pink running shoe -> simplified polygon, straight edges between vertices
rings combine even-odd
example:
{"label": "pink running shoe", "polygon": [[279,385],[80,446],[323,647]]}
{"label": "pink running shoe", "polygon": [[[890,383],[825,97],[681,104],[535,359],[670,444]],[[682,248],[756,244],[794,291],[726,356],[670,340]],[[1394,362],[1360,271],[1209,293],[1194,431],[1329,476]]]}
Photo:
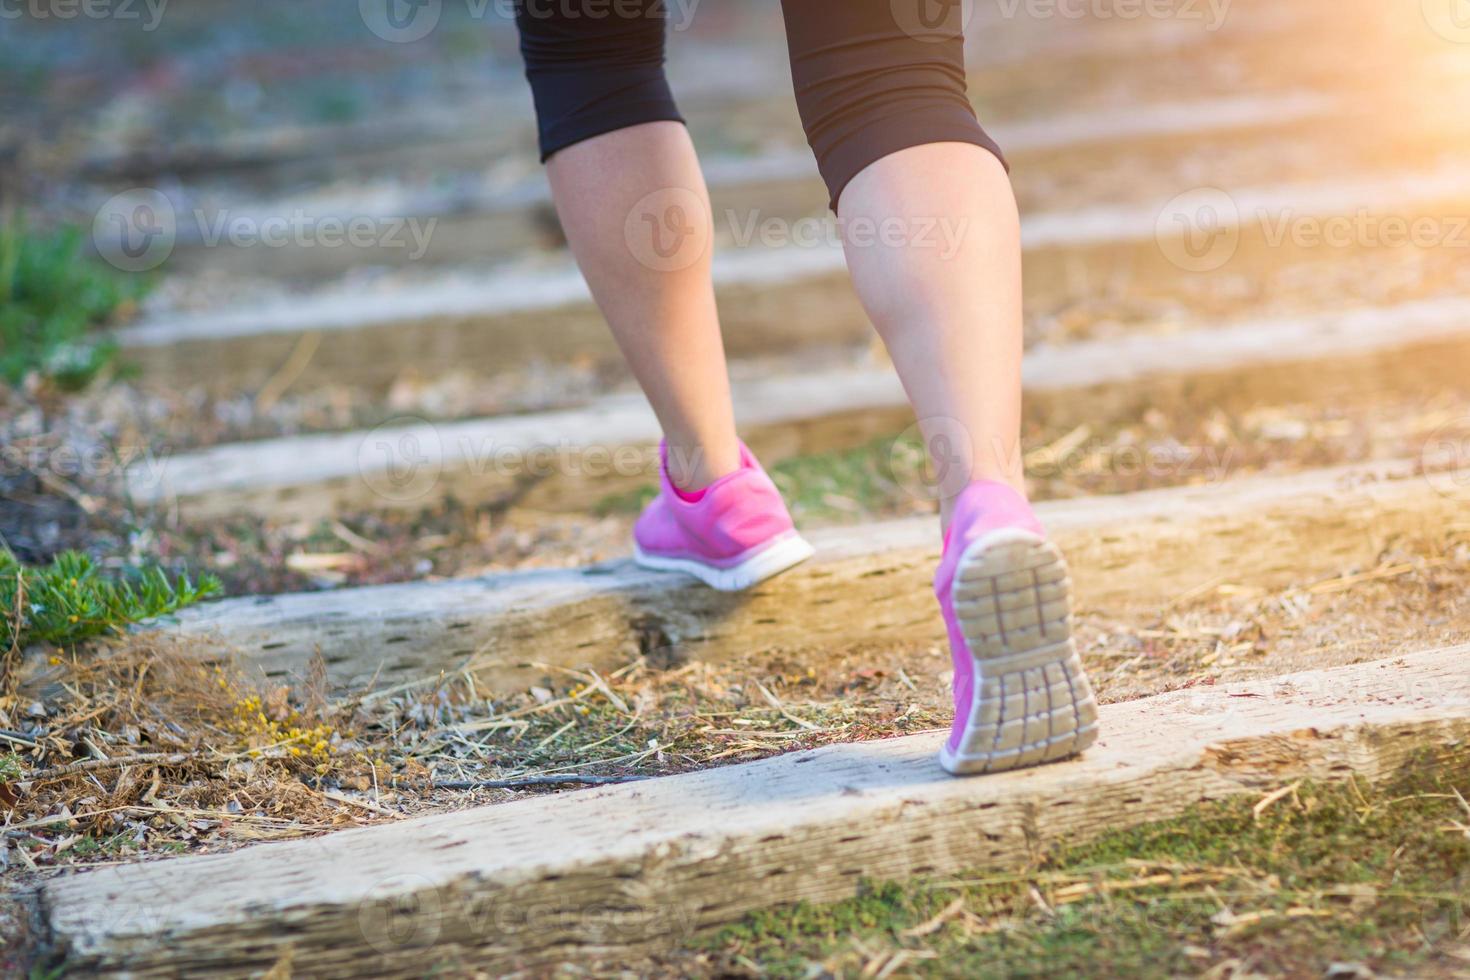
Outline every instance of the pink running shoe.
{"label": "pink running shoe", "polygon": [[1040,524],[1025,498],[1005,484],[981,480],[968,486],[958,498],[935,580],[935,589],[948,632],[954,665],[955,722],[939,756],[942,767],[954,775],[993,772],[1058,760],[1082,751],[1097,738],[1096,704],[1071,636],[1070,583],[1065,561]]}
{"label": "pink running shoe", "polygon": [[666,445],[660,444],[660,492],[644,511],[634,526],[636,562],[644,567],[690,573],[718,591],[737,591],[751,587],[803,561],[813,554],[813,548],[800,536],[773,482],[742,442],[740,469],[693,493],[681,494],[673,485],[668,472]]}

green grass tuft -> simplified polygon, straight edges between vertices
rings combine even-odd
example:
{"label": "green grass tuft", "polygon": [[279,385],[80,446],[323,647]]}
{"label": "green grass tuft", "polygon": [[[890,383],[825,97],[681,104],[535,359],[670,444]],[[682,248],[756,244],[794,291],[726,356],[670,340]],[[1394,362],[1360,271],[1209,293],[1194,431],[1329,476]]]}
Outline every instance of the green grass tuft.
{"label": "green grass tuft", "polygon": [[65,227],[46,235],[30,231],[21,217],[0,224],[0,381],[16,387],[33,373],[64,390],[77,390],[85,387],[114,362],[117,345],[97,335],[96,328],[112,319],[120,310],[139,301],[150,286],[146,279],[121,274],[82,254],[83,234],[77,227]]}
{"label": "green grass tuft", "polygon": [[42,642],[63,646],[101,635],[119,633],[129,624],[170,613],[222,591],[220,583],[213,575],[204,575],[196,583],[183,574],[172,580],[158,567],[145,568],[126,578],[105,578],[90,558],[75,552],[62,553],[47,567],[25,567],[7,552],[0,552],[0,651],[19,643]]}

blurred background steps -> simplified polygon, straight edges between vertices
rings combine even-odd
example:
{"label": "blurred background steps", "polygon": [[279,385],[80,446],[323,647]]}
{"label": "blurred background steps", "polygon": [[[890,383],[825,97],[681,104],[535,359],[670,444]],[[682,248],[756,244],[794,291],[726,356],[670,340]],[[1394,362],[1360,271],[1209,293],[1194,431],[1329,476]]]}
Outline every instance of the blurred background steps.
{"label": "blurred background steps", "polygon": [[[565,246],[541,169],[530,155],[502,157],[494,168],[435,186],[407,186],[387,176],[341,179],[277,200],[232,200],[222,194],[178,194],[178,243],[167,264],[171,274],[209,274],[303,283],[332,279],[359,267],[444,266],[500,261],[518,255]],[[1097,147],[1099,157],[1122,152],[1159,157],[1178,152],[1181,139],[1235,133],[1256,139],[1335,114],[1332,100],[1305,92],[1268,96],[1237,96],[1019,119],[990,127],[1016,170],[1041,169],[1043,180],[1053,157]],[[826,194],[809,151],[800,146],[754,154],[705,156],[702,163],[716,216],[729,212],[788,221],[826,214]],[[423,248],[342,245],[334,248],[234,246],[218,232],[237,223],[250,227],[299,215],[314,219],[412,221],[431,232]]]}
{"label": "blurred background steps", "polygon": [[[139,184],[164,190],[180,209],[180,239],[138,321],[120,335],[146,396],[190,402],[177,416],[217,413],[240,434],[271,434],[272,408],[330,401],[338,427],[374,422],[374,404],[435,414],[482,414],[492,401],[523,409],[567,407],[627,386],[628,378],[564,251],[532,145],[531,118],[512,27],[494,8],[452,10],[423,41],[393,44],[374,35],[356,8],[274,2],[245,17],[212,3],[171,10],[155,30],[103,22],[16,21],[1,43],[8,134],[17,134],[19,186],[32,206],[87,222],[110,194]],[[1229,4],[1191,3],[1139,18],[977,3],[969,31],[971,91],[981,117],[1008,149],[1028,231],[1028,339],[1031,343],[1300,309],[1418,298],[1463,285],[1445,267],[1446,249],[1261,243],[1261,228],[1246,228],[1230,262],[1207,273],[1166,261],[1149,228],[1174,217],[1165,206],[1210,188],[1281,188],[1272,213],[1325,214],[1320,190],[1337,188],[1339,218],[1368,206],[1376,219],[1440,218],[1465,210],[1463,193],[1435,181],[1465,172],[1470,118],[1456,109],[1470,69],[1424,11],[1391,11],[1367,2],[1237,0]],[[831,367],[859,358],[871,339],[831,245],[779,252],[763,243],[764,226],[825,217],[825,201],[792,106],[779,10],[754,0],[700,5],[670,36],[670,74],[712,173],[728,344],[737,360],[812,355]],[[210,229],[218,218],[254,226],[274,216],[437,221],[419,248],[201,246],[197,208]],[[433,389],[515,387],[529,390],[453,409]],[[1363,199],[1342,188],[1378,180],[1404,193]],[[53,128],[33,125],[41,109]]]}
{"label": "blurred background steps", "polygon": [[[301,385],[347,384],[382,393],[406,368],[428,378],[471,365],[483,377],[525,370],[529,364],[585,361],[615,366],[618,355],[574,265],[564,258],[547,263],[521,262],[501,270],[417,275],[407,281],[332,287],[208,311],[160,312],[120,331],[117,338],[147,384],[177,384],[180,378],[218,394],[259,387],[275,376],[308,334],[322,337],[294,379]],[[1330,180],[1234,188],[1228,192],[1205,187],[1131,203],[1023,215],[1023,241],[1027,250],[1026,305],[1033,315],[1104,294],[1112,281],[1136,298],[1146,293],[1178,301],[1210,273],[1245,277],[1322,257],[1324,221],[1408,227],[1427,219],[1438,238],[1424,246],[1348,239],[1328,251],[1340,261],[1357,252],[1417,250],[1449,255],[1440,246],[1457,232],[1470,245],[1470,219],[1456,225],[1447,215],[1470,215],[1470,168],[1443,167],[1431,170],[1346,175]],[[715,269],[727,350],[734,359],[866,343],[872,334],[847,280],[840,245],[818,224],[804,230],[815,238],[771,246],[759,243],[717,251]],[[1207,207],[1212,224],[1196,228],[1197,215]],[[943,228],[932,229],[935,247],[944,247]],[[1431,278],[1419,288],[1433,290],[1441,285]]]}
{"label": "blurred background steps", "polygon": [[[207,181],[215,177],[267,187],[310,182],[331,171],[359,178],[414,158],[382,156],[397,150],[433,155],[437,146],[516,151],[531,148],[531,115],[513,28],[502,5],[446,5],[431,31],[417,42],[390,43],[351,5],[268,2],[257,4],[249,17],[203,1],[170,11],[157,24],[21,19],[2,41],[16,122],[37,124],[46,107],[64,113],[68,126],[44,134],[47,150],[91,179],[142,182],[173,179]],[[669,76],[694,125],[715,140],[709,149],[766,147],[780,136],[799,146],[779,10],[757,0],[731,0],[720,5],[672,4]],[[1030,84],[1018,66],[1048,65],[1052,85],[1069,84],[1148,54],[1142,72],[1228,34],[1247,39],[1287,27],[1292,17],[1166,19],[1109,25],[1087,17],[1037,17],[1001,9],[975,9],[969,55],[973,71]],[[24,99],[44,92],[49,106]],[[486,162],[462,155],[472,170]]]}
{"label": "blurred background steps", "polygon": [[[594,510],[601,501],[656,482],[657,422],[640,395],[607,396],[579,409],[446,422],[406,419],[367,431],[299,435],[229,444],[138,461],[126,473],[128,497],[141,506],[163,506],[192,520],[245,512],[282,520],[315,520],[372,510],[432,508],[451,497],[463,505],[515,506],[569,512]],[[1385,362],[1402,360],[1426,387],[1438,377],[1437,367],[1470,354],[1470,299],[1452,298],[1333,313],[1226,324],[1160,336],[1129,336],[1033,349],[1024,364],[1028,419],[1057,414],[1056,405],[1067,403],[1070,415],[1100,426],[1116,403],[1151,398],[1156,412],[1168,405],[1168,389],[1220,389],[1212,400],[1221,406],[1233,400],[1226,390],[1249,387],[1253,398],[1325,402],[1341,391],[1341,378],[1370,357],[1381,371]],[[844,451],[899,434],[914,421],[902,388],[889,368],[847,369],[745,380],[733,390],[742,435],[768,466],[795,456]],[[1360,391],[1364,401],[1389,393],[1393,384]]]}

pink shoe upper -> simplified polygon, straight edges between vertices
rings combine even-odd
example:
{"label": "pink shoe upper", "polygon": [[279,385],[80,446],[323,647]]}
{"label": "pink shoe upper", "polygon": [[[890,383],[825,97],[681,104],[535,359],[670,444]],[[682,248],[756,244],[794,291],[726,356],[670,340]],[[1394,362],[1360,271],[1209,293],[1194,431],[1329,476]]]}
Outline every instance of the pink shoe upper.
{"label": "pink shoe upper", "polygon": [[668,473],[667,446],[660,444],[660,491],[635,523],[634,538],[644,553],[662,557],[688,559],[719,568],[730,568],[796,530],[779,491],[743,442],[740,447],[741,469],[724,476],[686,500],[675,488]]}
{"label": "pink shoe upper", "polygon": [[1009,528],[1025,530],[1044,537],[1044,530],[1027,500],[1009,485],[992,481],[976,481],[962,490],[956,502],[950,525],[945,536],[942,557],[934,578],[934,586],[948,634],[954,668],[953,692],[956,716],[949,743],[951,751],[957,751],[971,709],[975,675],[974,660],[966,642],[953,603],[952,594],[955,577],[961,557],[970,544],[993,531]]}

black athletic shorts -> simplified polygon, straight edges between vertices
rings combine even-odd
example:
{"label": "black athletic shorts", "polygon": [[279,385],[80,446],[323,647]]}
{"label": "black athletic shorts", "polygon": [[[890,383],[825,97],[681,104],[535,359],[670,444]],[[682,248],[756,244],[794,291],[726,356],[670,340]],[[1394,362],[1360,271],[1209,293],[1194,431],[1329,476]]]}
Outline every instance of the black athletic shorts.
{"label": "black athletic shorts", "polygon": [[[999,148],[980,126],[966,95],[961,0],[782,0],[793,82],[800,116],[834,209],[846,182],[875,160],[906,147],[936,142],[966,142],[986,148],[1005,161]],[[521,46],[537,112],[542,160],[573,143],[629,126],[657,120],[682,121],[663,71],[668,0],[515,0]]]}

